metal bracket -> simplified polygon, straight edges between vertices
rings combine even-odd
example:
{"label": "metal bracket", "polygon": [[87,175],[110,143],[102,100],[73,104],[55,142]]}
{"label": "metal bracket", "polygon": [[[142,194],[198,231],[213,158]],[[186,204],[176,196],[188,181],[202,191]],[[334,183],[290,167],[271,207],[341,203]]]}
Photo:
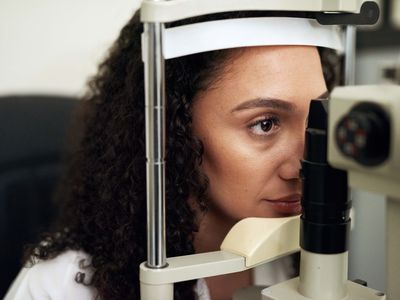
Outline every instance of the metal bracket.
{"label": "metal bracket", "polygon": [[360,13],[356,14],[352,13],[334,13],[336,14],[328,13],[316,13],[316,18],[318,22],[322,25],[373,25],[378,21],[380,13],[379,7],[377,3],[373,1],[368,1],[363,3],[360,9]]}

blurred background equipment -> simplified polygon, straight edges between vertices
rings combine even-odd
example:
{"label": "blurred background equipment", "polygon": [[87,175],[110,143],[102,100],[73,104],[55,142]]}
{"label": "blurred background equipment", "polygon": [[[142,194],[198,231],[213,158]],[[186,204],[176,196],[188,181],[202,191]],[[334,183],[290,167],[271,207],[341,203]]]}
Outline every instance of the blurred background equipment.
{"label": "blurred background equipment", "polygon": [[70,121],[71,114],[78,103],[77,99],[83,95],[88,78],[96,73],[97,66],[107,54],[108,49],[118,35],[122,27],[128,20],[139,5],[140,0],[128,0],[110,1],[106,0],[68,1],[34,0],[0,0],[0,207],[0,298],[2,298],[21,267],[21,257],[24,245],[38,238],[38,234],[46,229],[54,215],[53,193],[63,168],[62,159],[62,152],[65,145],[65,133]]}
{"label": "blurred background equipment", "polygon": [[[385,245],[387,201],[385,197],[380,194],[352,188],[353,205],[352,230],[349,255],[349,279],[363,278],[369,286],[378,290],[385,291],[386,273],[386,249]],[[390,83],[399,84],[393,77],[394,69],[399,69],[400,63],[400,0],[377,0],[381,11],[381,17],[377,25],[367,28],[360,29],[357,33],[356,80],[357,85]],[[375,259],[370,259],[372,254]]]}
{"label": "blurred background equipment", "polygon": [[0,253],[0,263],[1,267],[0,280],[0,297],[4,296],[9,285],[21,268],[21,258],[24,244],[36,241],[40,233],[46,229],[55,214],[55,208],[52,199],[54,191],[63,169],[62,160],[62,154],[65,147],[65,132],[70,122],[71,114],[78,103],[77,99],[69,97],[34,95],[36,96],[16,96],[0,97],[0,238],[1,242]]}

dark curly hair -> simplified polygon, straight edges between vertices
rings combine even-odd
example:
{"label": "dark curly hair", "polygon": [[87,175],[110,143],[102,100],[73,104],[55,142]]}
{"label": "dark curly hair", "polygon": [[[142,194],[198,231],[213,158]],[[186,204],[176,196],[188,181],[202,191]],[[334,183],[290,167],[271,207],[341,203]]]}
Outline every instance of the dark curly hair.
{"label": "dark curly hair", "polygon": [[[79,113],[79,127],[72,132],[73,138],[79,141],[68,158],[68,170],[59,190],[60,216],[50,232],[43,235],[40,243],[29,246],[25,253],[25,261],[33,262],[37,259],[50,259],[69,249],[82,250],[90,255],[94,273],[88,282],[84,273],[77,273],[75,280],[79,283],[92,285],[98,290],[98,297],[102,299],[139,299],[139,264],[146,260],[146,175],[143,65],[141,61],[140,36],[143,30],[137,12],[123,29],[105,61],[99,67],[98,74],[90,81],[88,94],[83,99]],[[190,196],[198,200],[200,209],[206,209],[207,203],[203,200],[207,187],[207,178],[198,170],[202,157],[202,143],[191,134],[191,106],[196,93],[209,87],[217,80],[220,72],[231,56],[231,50],[221,50],[168,60],[166,64],[167,96],[167,172],[166,176],[167,256],[194,254],[193,234],[197,229],[194,213],[187,201]],[[330,89],[337,83],[339,59],[332,51],[320,50],[326,80]],[[196,299],[193,290],[195,281],[175,284],[175,299]],[[235,13],[228,16],[242,17],[249,13]]]}

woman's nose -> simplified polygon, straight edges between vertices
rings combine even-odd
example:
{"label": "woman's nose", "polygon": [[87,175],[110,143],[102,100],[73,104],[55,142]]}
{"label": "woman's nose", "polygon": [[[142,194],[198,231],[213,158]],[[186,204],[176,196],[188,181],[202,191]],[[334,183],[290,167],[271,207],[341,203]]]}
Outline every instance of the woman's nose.
{"label": "woman's nose", "polygon": [[304,152],[305,130],[297,133],[295,137],[292,137],[290,142],[287,143],[287,148],[285,149],[286,153],[282,162],[279,169],[279,175],[281,178],[286,180],[299,179],[299,173],[301,166],[301,159],[303,159]]}

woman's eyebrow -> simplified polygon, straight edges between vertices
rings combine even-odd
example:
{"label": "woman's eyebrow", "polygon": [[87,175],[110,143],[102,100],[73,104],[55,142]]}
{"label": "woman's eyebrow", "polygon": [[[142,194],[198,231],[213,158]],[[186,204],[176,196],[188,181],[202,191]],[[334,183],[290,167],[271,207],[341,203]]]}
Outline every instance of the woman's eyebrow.
{"label": "woman's eyebrow", "polygon": [[232,113],[238,111],[247,109],[265,107],[269,108],[278,109],[290,112],[295,110],[295,105],[289,102],[280,99],[268,98],[255,98],[257,99],[250,100],[242,103],[236,107],[231,111]]}
{"label": "woman's eyebrow", "polygon": [[[242,103],[236,107],[230,112],[232,113],[238,111],[247,109],[265,107],[270,108],[277,109],[289,112],[292,112],[296,110],[296,106],[292,103],[284,100],[273,98],[255,98],[257,99],[250,100]],[[330,92],[326,91],[324,93],[313,99],[323,99],[328,97]]]}

